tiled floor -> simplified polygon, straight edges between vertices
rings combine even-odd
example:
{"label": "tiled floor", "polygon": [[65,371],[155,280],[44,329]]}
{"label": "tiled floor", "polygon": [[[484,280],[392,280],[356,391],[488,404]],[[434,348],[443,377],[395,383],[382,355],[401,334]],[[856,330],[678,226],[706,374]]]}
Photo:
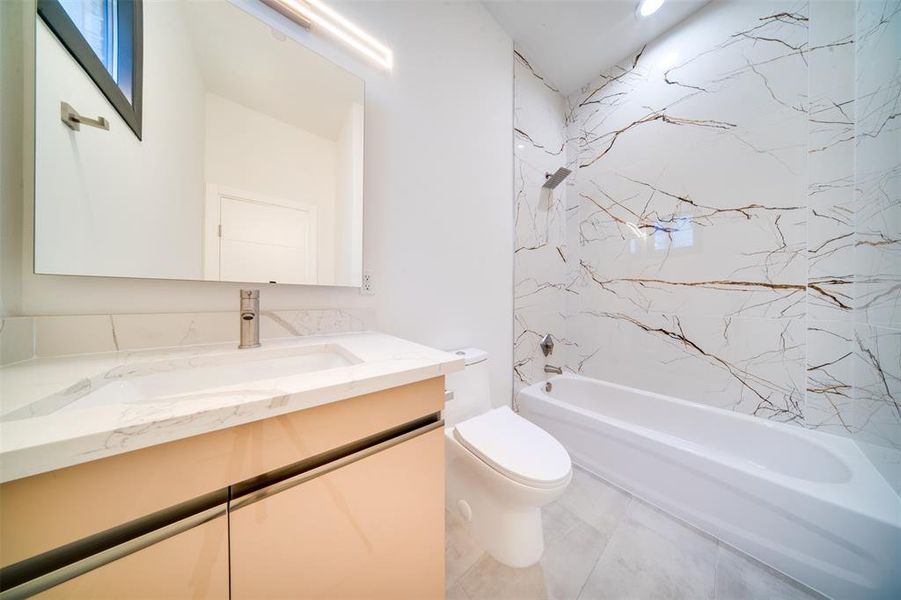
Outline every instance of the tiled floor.
{"label": "tiled floor", "polygon": [[448,514],[446,552],[447,598],[463,600],[600,599],[631,599],[672,598],[723,600],[781,599],[810,600],[820,597],[802,586],[637,499],[577,468],[572,482],[560,500],[544,508],[545,550],[541,563],[526,569],[512,569],[499,563],[484,553],[458,517]]}

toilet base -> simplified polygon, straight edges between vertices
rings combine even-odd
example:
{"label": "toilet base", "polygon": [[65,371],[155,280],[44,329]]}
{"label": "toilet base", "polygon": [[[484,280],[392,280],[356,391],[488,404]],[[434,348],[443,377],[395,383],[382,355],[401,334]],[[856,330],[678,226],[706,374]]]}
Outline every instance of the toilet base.
{"label": "toilet base", "polygon": [[475,538],[489,554],[499,562],[514,568],[525,568],[537,563],[542,557],[544,549],[541,508],[514,512],[483,510],[473,512],[472,532]]}
{"label": "toilet base", "polygon": [[544,550],[541,507],[558,498],[569,484],[569,479],[559,487],[549,489],[531,488],[518,483],[497,472],[471,453],[454,439],[452,435],[446,435],[447,466],[446,506],[467,521],[465,512],[470,512],[469,524],[474,537],[490,555],[503,564],[516,568],[527,567],[539,562]]}

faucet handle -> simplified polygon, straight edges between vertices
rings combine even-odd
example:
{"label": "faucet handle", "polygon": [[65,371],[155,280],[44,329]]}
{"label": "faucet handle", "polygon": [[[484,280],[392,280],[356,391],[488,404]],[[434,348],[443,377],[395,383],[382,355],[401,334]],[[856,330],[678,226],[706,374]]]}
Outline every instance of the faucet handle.
{"label": "faucet handle", "polygon": [[552,337],[548,332],[542,339],[539,345],[545,357],[549,356],[553,351],[554,347],[554,343]]}
{"label": "faucet handle", "polygon": [[259,299],[259,289],[240,289],[240,299]]}

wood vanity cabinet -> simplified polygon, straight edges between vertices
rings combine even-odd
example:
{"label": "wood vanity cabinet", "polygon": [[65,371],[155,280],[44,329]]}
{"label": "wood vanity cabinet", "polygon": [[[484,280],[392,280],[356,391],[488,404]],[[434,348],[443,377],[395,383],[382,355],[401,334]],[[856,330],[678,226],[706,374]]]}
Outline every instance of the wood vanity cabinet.
{"label": "wood vanity cabinet", "polygon": [[303,598],[332,599],[360,598],[375,599],[415,599],[444,598],[444,473],[442,468],[444,443],[441,427],[340,468],[243,506],[238,501],[230,513],[232,599]]}
{"label": "wood vanity cabinet", "polygon": [[[32,476],[0,485],[0,580],[3,592],[30,589],[41,598],[310,598],[370,598],[415,599],[444,598],[444,434],[439,417],[444,401],[444,377],[434,378]],[[95,561],[87,571],[74,559],[62,563],[73,577],[49,588],[39,578],[52,576],[41,556],[70,556],[68,547],[97,548],[82,552],[78,561]],[[92,547],[92,539],[111,539],[138,523],[171,523],[141,534],[152,536],[153,545],[139,544],[140,536]],[[116,556],[111,562],[96,560],[104,551]]]}
{"label": "wood vanity cabinet", "polygon": [[41,600],[83,598],[95,600],[118,600],[203,598],[229,600],[228,516],[224,515],[188,530],[53,587],[35,596]]}

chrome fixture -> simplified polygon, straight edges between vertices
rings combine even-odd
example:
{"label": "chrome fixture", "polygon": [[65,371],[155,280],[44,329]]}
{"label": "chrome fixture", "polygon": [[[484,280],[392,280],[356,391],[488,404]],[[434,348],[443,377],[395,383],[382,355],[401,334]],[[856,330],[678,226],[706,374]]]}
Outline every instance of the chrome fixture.
{"label": "chrome fixture", "polygon": [[291,20],[306,30],[310,30],[312,23],[305,15],[281,0],[261,0],[262,3]]}
{"label": "chrome fixture", "polygon": [[563,373],[562,369],[563,368],[545,364],[544,368],[544,372],[553,374],[562,375]]}
{"label": "chrome fixture", "polygon": [[561,167],[554,174],[548,173],[545,174],[546,180],[542,186],[542,188],[552,190],[556,188],[564,179],[571,174],[571,170]]}
{"label": "chrome fixture", "polygon": [[320,29],[366,56],[385,69],[390,70],[393,65],[393,53],[389,48],[382,44],[321,0],[262,0],[262,2],[295,23],[304,28],[310,30]]}
{"label": "chrome fixture", "polygon": [[553,351],[554,347],[554,343],[552,339],[550,334],[546,334],[542,339],[539,345],[545,357],[549,356]]}
{"label": "chrome fixture", "polygon": [[61,120],[66,126],[75,131],[80,131],[80,126],[83,125],[105,130],[109,130],[109,121],[100,115],[95,119],[85,117],[79,114],[71,105],[66,102],[61,102],[60,108]]}
{"label": "chrome fixture", "polygon": [[551,392],[553,388],[552,383],[549,381],[548,380],[545,384],[545,392]]}
{"label": "chrome fixture", "polygon": [[240,340],[239,349],[254,348],[260,346],[259,337],[259,289],[242,289],[240,292]]}

